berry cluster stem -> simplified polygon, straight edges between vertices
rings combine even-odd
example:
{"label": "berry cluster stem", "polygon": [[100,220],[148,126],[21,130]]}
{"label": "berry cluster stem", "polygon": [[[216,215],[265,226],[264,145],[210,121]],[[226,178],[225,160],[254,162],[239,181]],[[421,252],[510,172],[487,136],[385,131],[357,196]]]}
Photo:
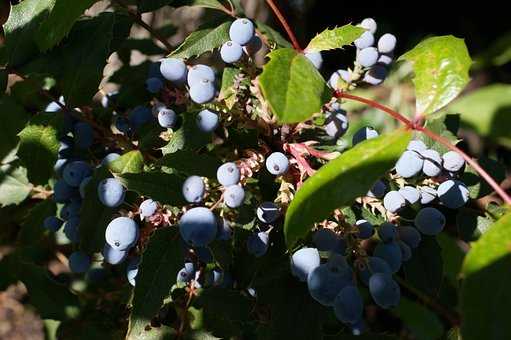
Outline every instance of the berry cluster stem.
{"label": "berry cluster stem", "polygon": [[276,5],[273,0],[266,0],[266,2],[280,22],[282,26],[285,30],[287,34],[290,39],[295,50],[302,52],[303,50],[300,46],[300,45],[293,31],[285,18],[282,14],[279,9]]}

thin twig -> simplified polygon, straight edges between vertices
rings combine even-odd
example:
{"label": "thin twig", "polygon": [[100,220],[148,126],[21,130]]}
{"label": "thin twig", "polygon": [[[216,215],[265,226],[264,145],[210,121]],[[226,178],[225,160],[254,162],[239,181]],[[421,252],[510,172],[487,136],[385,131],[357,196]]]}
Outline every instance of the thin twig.
{"label": "thin twig", "polygon": [[280,11],[276,5],[273,0],[266,0],[266,2],[280,22],[282,26],[285,30],[287,34],[290,39],[295,50],[302,52],[303,50],[300,46],[300,45],[293,31],[290,26],[287,22],[285,18]]}

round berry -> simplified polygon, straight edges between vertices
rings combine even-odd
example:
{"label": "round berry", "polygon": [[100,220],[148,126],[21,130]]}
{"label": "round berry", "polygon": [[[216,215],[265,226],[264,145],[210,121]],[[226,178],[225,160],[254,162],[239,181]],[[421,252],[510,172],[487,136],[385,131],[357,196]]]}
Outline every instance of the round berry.
{"label": "round berry", "polygon": [[105,233],[105,237],[106,241],[113,249],[118,250],[126,250],[131,247],[137,242],[139,235],[139,230],[138,226],[135,221],[127,217],[117,217],[109,223],[106,229]]}
{"label": "round berry", "polygon": [[227,187],[233,185],[237,184],[240,180],[241,175],[240,171],[236,165],[236,164],[232,162],[228,162],[220,166],[217,170],[217,179],[220,184]]}
{"label": "round berry", "polygon": [[406,202],[403,196],[397,191],[389,191],[385,196],[383,201],[384,205],[384,206],[389,212],[394,213],[398,212],[401,209],[406,206]]}
{"label": "round berry", "polygon": [[221,47],[220,51],[221,59],[226,63],[234,63],[238,62],[241,58],[243,54],[243,49],[241,45],[233,41],[229,41],[225,43]]}
{"label": "round berry", "polygon": [[327,263],[320,265],[310,272],[307,278],[307,284],[309,292],[314,299],[324,306],[333,306],[335,298],[343,288],[349,285],[353,285],[353,274],[351,268],[347,266],[345,261],[330,260]]}
{"label": "round berry", "polygon": [[315,248],[302,248],[294,253],[291,257],[291,271],[293,275],[303,282],[307,281],[307,278],[310,272],[311,272],[320,265],[320,258],[318,250]]}
{"label": "round berry", "polygon": [[264,255],[267,251],[269,246],[269,235],[265,232],[257,232],[259,233],[254,233],[250,235],[247,239],[247,248],[248,252],[256,257],[260,257]]}
{"label": "round berry", "polygon": [[239,18],[234,21],[231,25],[229,31],[229,35],[231,40],[243,46],[250,42],[254,35],[255,29],[254,25],[249,19],[243,18]]}
{"label": "round berry", "polygon": [[120,181],[114,178],[106,178],[99,183],[97,189],[98,197],[102,204],[108,207],[114,208],[120,205],[124,202],[125,194],[125,190],[124,186],[120,182]]}
{"label": "round berry", "polygon": [[275,222],[278,218],[280,214],[279,208],[275,203],[271,202],[264,202],[256,209],[256,214],[258,218],[262,223],[269,224]]}
{"label": "round berry", "polygon": [[387,222],[379,226],[378,231],[378,235],[381,240],[385,243],[387,243],[395,241],[397,237],[397,229],[395,225]]}
{"label": "round berry", "polygon": [[398,284],[393,280],[391,275],[383,273],[377,273],[372,275],[369,281],[369,290],[372,297],[376,303],[382,308],[387,309],[395,307],[399,304],[400,298],[400,289]]}
{"label": "round berry", "polygon": [[115,265],[119,264],[124,261],[128,254],[128,250],[118,250],[113,248],[107,243],[106,243],[103,249],[102,254],[105,262],[106,262],[112,265]]}
{"label": "round berry", "polygon": [[380,37],[378,41],[378,51],[381,53],[390,53],[394,51],[396,44],[397,39],[396,38],[393,34],[387,33]]}
{"label": "round berry", "polygon": [[235,208],[240,207],[243,203],[245,196],[245,192],[243,188],[239,185],[235,184],[227,187],[224,193],[224,201],[227,206],[231,208]]}
{"label": "round berry", "polygon": [[374,34],[369,31],[365,31],[359,38],[354,41],[355,46],[359,49],[364,49],[373,46],[375,41]]}
{"label": "round berry", "polygon": [[158,111],[158,121],[160,126],[164,128],[171,128],[175,125],[177,118],[176,114],[172,109],[164,108]]}
{"label": "round berry", "polygon": [[404,178],[410,178],[420,173],[424,165],[424,161],[418,153],[414,151],[405,151],[401,156],[397,162],[395,168],[398,175]]}
{"label": "round berry", "polygon": [[80,149],[86,149],[92,146],[93,142],[94,135],[94,131],[92,127],[89,123],[85,122],[79,122],[74,125],[74,130],[73,134],[76,147]]}
{"label": "round berry", "polygon": [[69,266],[70,270],[74,273],[84,273],[89,269],[91,264],[91,260],[89,256],[86,254],[80,251],[76,251],[71,254],[69,258]]}
{"label": "round berry", "polygon": [[415,225],[423,234],[428,235],[436,235],[442,231],[445,225],[446,221],[445,216],[438,210],[431,207],[427,207],[420,210],[417,214],[414,221]]}
{"label": "round berry", "polygon": [[357,62],[362,66],[367,68],[372,66],[376,64],[377,60],[378,60],[379,54],[377,49],[373,47],[366,47],[368,48],[361,49],[357,54]]}
{"label": "round berry", "polygon": [[219,122],[219,118],[217,114],[207,109],[203,109],[205,110],[200,111],[196,118],[197,126],[202,132],[209,133],[213,132],[218,126]]}
{"label": "round berry", "polygon": [[463,206],[468,202],[469,198],[469,191],[465,184],[460,181],[456,180],[448,180],[439,185],[437,189],[438,196],[441,202],[447,207],[451,209],[457,209]]}
{"label": "round berry", "polygon": [[424,205],[428,204],[432,202],[436,199],[437,195],[437,193],[436,189],[430,187],[424,186],[423,187],[419,187],[420,194],[421,196],[420,203]]}
{"label": "round berry", "polygon": [[355,286],[350,285],[343,288],[336,297],[333,304],[334,310],[335,315],[339,321],[350,324],[354,324],[361,320],[363,312],[363,300],[358,290]]}
{"label": "round berry", "polygon": [[266,167],[269,172],[274,175],[278,176],[282,175],[286,173],[289,167],[289,160],[284,154],[280,152],[272,152],[274,153],[270,154],[266,160]]}
{"label": "round berry", "polygon": [[432,149],[428,149],[420,153],[424,160],[422,172],[426,175],[432,177],[437,176],[441,173],[442,169],[442,159],[439,153]]}
{"label": "round berry", "polygon": [[407,203],[412,204],[412,205],[420,201],[421,196],[420,192],[416,188],[409,186],[405,186],[398,191],[403,197]]}
{"label": "round berry", "polygon": [[360,129],[353,135],[352,140],[352,144],[355,145],[363,141],[368,139],[372,139],[378,137],[379,135],[377,131],[371,127],[364,127]]}
{"label": "round berry", "polygon": [[151,77],[146,80],[146,88],[149,92],[154,94],[160,92],[164,85],[161,79],[155,77]]}
{"label": "round berry", "polygon": [[397,272],[400,268],[402,263],[402,259],[401,250],[399,246],[396,242],[392,242],[388,243],[381,243],[377,245],[374,251],[374,256],[378,257],[386,261],[390,268],[393,273]]}
{"label": "round berry", "polygon": [[379,85],[384,81],[388,73],[386,68],[382,65],[377,64],[373,66],[364,74],[363,81],[366,83],[370,85],[375,85],[373,86]]}
{"label": "round berry", "polygon": [[210,67],[206,65],[201,64],[197,64],[190,68],[187,78],[188,86],[192,87],[199,84],[204,80],[209,81],[213,85],[215,81],[215,75],[214,70]]}
{"label": "round berry", "polygon": [[377,29],[377,25],[376,21],[372,18],[365,18],[360,24],[359,26],[365,29],[373,34],[375,34]]}
{"label": "round berry", "polygon": [[357,234],[356,234],[358,238],[363,239],[368,239],[372,237],[374,230],[373,225],[369,222],[365,220],[359,220],[354,224],[356,225],[358,229]]}
{"label": "round berry", "polygon": [[158,203],[151,199],[146,199],[140,204],[139,209],[141,219],[147,218],[153,216],[156,212],[158,208]]}
{"label": "round berry", "polygon": [[422,238],[420,233],[418,232],[416,228],[409,226],[402,226],[398,228],[398,236],[400,240],[404,242],[411,248],[416,248],[418,247],[420,243]]}
{"label": "round berry", "polygon": [[204,182],[202,178],[198,176],[190,176],[184,181],[182,188],[182,192],[184,197],[187,202],[192,203],[197,203],[201,202],[205,193],[205,186]]}
{"label": "round berry", "polygon": [[465,164],[465,161],[462,156],[458,153],[454,151],[449,151],[442,156],[444,169],[451,172],[457,172],[461,170]]}
{"label": "round berry", "polygon": [[337,139],[343,135],[347,132],[349,126],[349,122],[347,116],[345,115],[345,111],[337,113],[330,113],[330,112],[325,115],[326,117],[325,124],[324,128],[326,133],[331,137]]}
{"label": "round berry", "polygon": [[70,163],[64,168],[63,173],[63,178],[69,186],[78,187],[84,178],[88,177],[92,174],[92,170],[91,166],[87,163],[82,161],[75,161]]}
{"label": "round berry", "polygon": [[177,82],[182,82],[185,78],[187,74],[187,67],[182,59],[172,58],[166,58],[161,61],[160,67],[160,71],[164,78],[170,81]]}
{"label": "round berry", "polygon": [[216,217],[209,209],[202,207],[196,207],[185,212],[179,221],[179,228],[182,238],[189,244],[195,247],[205,247],[215,239],[218,227]]}
{"label": "round berry", "polygon": [[57,217],[55,216],[49,216],[44,219],[43,226],[48,230],[52,232],[55,232],[59,230],[63,223],[63,221]]}
{"label": "round berry", "polygon": [[209,102],[213,100],[215,96],[215,88],[212,82],[208,80],[204,79],[195,85],[190,87],[189,94],[192,101],[198,104],[204,104]]}
{"label": "round berry", "polygon": [[321,52],[307,52],[304,54],[307,59],[313,64],[316,69],[320,69],[322,65],[323,61],[322,57]]}

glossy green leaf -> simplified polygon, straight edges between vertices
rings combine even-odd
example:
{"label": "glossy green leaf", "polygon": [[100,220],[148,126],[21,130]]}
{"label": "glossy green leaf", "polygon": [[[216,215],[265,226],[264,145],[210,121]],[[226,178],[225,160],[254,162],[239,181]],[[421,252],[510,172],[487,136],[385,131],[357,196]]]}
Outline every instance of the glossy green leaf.
{"label": "glossy green leaf", "polygon": [[232,22],[225,22],[215,28],[207,28],[198,30],[191,33],[180,46],[179,46],[169,55],[173,57],[186,59],[198,56],[211,51],[222,46],[222,44],[229,40],[229,28]]}
{"label": "glossy green leaf", "polygon": [[462,284],[461,297],[462,324],[461,331],[464,340],[489,339],[487,340],[506,339],[511,333],[511,325],[507,308],[511,303],[511,273],[509,269],[511,265],[511,212],[499,219],[478,241],[472,243],[472,247],[465,258],[462,269],[464,280]]}
{"label": "glossy green leaf", "polygon": [[134,191],[143,196],[148,197],[163,204],[167,204],[176,206],[186,204],[186,202],[182,196],[182,185],[184,180],[176,175],[159,172],[148,172],[136,174],[128,173],[119,176],[118,178],[130,191]]}
{"label": "glossy green leaf", "polygon": [[94,4],[98,0],[74,0],[71,7],[68,0],[54,0],[55,4],[49,14],[47,18],[38,29],[36,35],[36,41],[41,51],[47,51],[57,44],[68,34],[76,20],[82,15],[84,11]]}
{"label": "glossy green leaf", "polygon": [[365,31],[363,28],[349,24],[348,24],[341,27],[337,27],[333,29],[327,29],[317,35],[310,41],[305,50],[308,52],[317,52],[336,49],[342,48],[347,45],[351,44],[362,35]]}
{"label": "glossy green leaf", "polygon": [[0,99],[0,119],[2,126],[2,133],[0,133],[0,161],[16,147],[19,142],[18,133],[22,130],[29,118],[28,114],[23,107],[18,104],[10,97],[6,96],[2,96]]}
{"label": "glossy green leaf", "polygon": [[151,238],[144,253],[143,253],[136,280],[136,286],[134,291],[133,304],[133,309],[130,318],[128,334],[126,339],[142,339],[146,325],[150,324],[151,319],[157,314],[163,302],[164,298],[168,296],[171,288],[176,282],[177,274],[183,265],[183,252],[179,232],[176,227],[170,227],[157,230]]}
{"label": "glossy green leaf", "polygon": [[27,170],[21,166],[7,165],[2,165],[0,168],[0,206],[7,206],[13,204],[18,204],[27,198],[33,186],[29,182],[27,176]]}
{"label": "glossy green leaf", "polygon": [[85,252],[90,253],[102,250],[105,243],[105,231],[108,224],[113,219],[113,215],[116,209],[104,206],[99,200],[97,192],[97,188],[100,181],[111,176],[111,175],[106,168],[102,167],[96,170],[91,180],[85,189],[85,194],[80,213],[80,223],[79,227],[80,239],[80,248]]}
{"label": "glossy green leaf", "polygon": [[141,152],[137,150],[133,150],[122,155],[117,159],[108,164],[108,168],[115,174],[133,173],[139,173],[143,171],[144,163],[143,156]]}
{"label": "glossy green leaf", "polygon": [[466,127],[476,131],[479,134],[511,148],[511,135],[508,128],[511,124],[511,85],[505,84],[493,84],[476,90],[455,101],[448,109],[453,112],[460,113],[461,117],[461,124]]}
{"label": "glossy green leaf", "polygon": [[205,133],[199,130],[197,126],[196,119],[197,114],[190,114],[185,114],[183,125],[178,130],[173,132],[167,145],[161,148],[162,153],[165,155],[177,152],[181,150],[195,150],[207,145],[211,140],[211,133]]}
{"label": "glossy green leaf", "polygon": [[164,157],[160,159],[159,164],[176,170],[186,175],[194,175],[215,178],[217,169],[223,163],[217,158],[208,154],[199,154],[192,151],[179,151],[174,153],[165,155]]}
{"label": "glossy green leaf", "polygon": [[[467,164],[464,172],[461,177],[461,179],[469,189],[470,198],[474,199],[478,199],[490,194],[494,191],[485,180],[481,178],[477,172],[471,166]],[[499,183],[505,180],[506,176],[506,168],[502,163],[482,155],[477,161],[481,167],[485,170]]]}
{"label": "glossy green leaf", "polygon": [[446,233],[442,233],[437,236],[437,241],[442,250],[443,268],[444,276],[448,279],[453,287],[458,287],[460,270],[464,259],[465,254],[458,243],[456,239]]}
{"label": "glossy green leaf", "polygon": [[54,201],[50,199],[48,199],[40,202],[33,206],[28,213],[21,226],[17,241],[24,246],[36,244],[40,242],[45,232],[44,223],[45,218],[56,214],[56,205]]}
{"label": "glossy green leaf", "polygon": [[422,235],[422,240],[418,247],[412,250],[412,258],[408,261],[403,263],[403,268],[407,282],[416,288],[431,296],[436,296],[440,289],[443,277],[443,260],[440,246],[434,237]]}
{"label": "glossy green leaf", "polygon": [[375,182],[386,172],[393,168],[396,162],[406,147],[411,137],[411,132],[403,130],[397,130],[391,133],[362,142],[340,156],[319,169],[313,176],[306,180],[296,194],[287,211],[285,220],[284,231],[287,245],[290,249],[299,239],[304,237],[314,224],[327,218],[335,209],[340,208],[349,204],[358,197],[365,195]]}
{"label": "glossy green leaf", "polygon": [[[436,115],[427,120],[425,124],[425,127],[437,134],[443,137],[449,141],[453,144],[457,144],[459,140],[456,135],[456,131],[452,132],[449,126],[449,118],[455,118],[451,115],[439,114],[441,115]],[[418,137],[430,148],[437,151],[442,154],[450,150],[448,148],[432,139],[424,134],[420,134]]]}
{"label": "glossy green leaf", "polygon": [[41,24],[48,16],[56,0],[25,0],[11,7],[10,15],[7,21],[3,26],[5,37],[5,44],[0,49],[0,59],[1,63],[6,63],[12,67],[16,67],[25,63],[38,53],[38,47],[36,43],[36,34],[39,29]]}
{"label": "glossy green leaf", "polygon": [[414,48],[403,55],[398,59],[411,62],[415,73],[414,81],[416,93],[416,111],[422,114],[427,115],[437,111],[453,100],[463,89],[470,80],[468,73],[472,63],[466,46],[463,39],[460,39],[453,36],[440,36],[426,39],[420,43]]}
{"label": "glossy green leaf", "polygon": [[270,45],[272,44],[279,48],[292,48],[292,44],[287,40],[278,32],[271,27],[259,21],[256,21],[256,24],[259,31],[263,36],[263,39],[267,41]]}
{"label": "glossy green leaf", "polygon": [[279,123],[296,123],[309,119],[314,113],[318,113],[326,102],[330,99],[332,94],[330,89],[326,84],[320,73],[304,55],[293,50],[294,49],[281,49],[275,50],[269,54],[270,60],[263,68],[263,72],[259,78],[259,85],[265,98],[269,105],[273,114],[278,117]]}
{"label": "glossy green leaf", "polygon": [[442,323],[436,314],[427,308],[412,301],[404,297],[402,297],[398,306],[395,310],[395,312],[411,330],[417,340],[425,340],[438,339],[444,334],[444,328]]}

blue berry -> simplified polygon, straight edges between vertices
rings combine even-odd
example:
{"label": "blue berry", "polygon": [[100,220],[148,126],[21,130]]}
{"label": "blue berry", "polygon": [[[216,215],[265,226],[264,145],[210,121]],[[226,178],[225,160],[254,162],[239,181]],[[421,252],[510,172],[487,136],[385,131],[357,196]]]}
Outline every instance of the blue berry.
{"label": "blue berry", "polygon": [[120,182],[120,181],[114,178],[106,178],[99,183],[97,189],[98,197],[102,204],[108,207],[117,207],[124,202],[125,194],[126,191],[124,187]]}
{"label": "blue berry", "polygon": [[69,258],[69,266],[70,270],[74,273],[84,273],[89,269],[91,264],[91,260],[89,256],[86,254],[80,251],[76,251],[71,254]]}
{"label": "blue berry", "polygon": [[197,247],[205,247],[215,239],[217,232],[217,221],[213,213],[209,209],[202,207],[196,207],[185,212],[179,221],[179,228],[182,238],[190,245]]}
{"label": "blue berry", "polygon": [[72,156],[73,152],[74,142],[72,138],[68,136],[64,136],[59,142],[58,157],[61,158],[67,158]]}
{"label": "blue berry", "polygon": [[203,109],[205,110],[200,111],[196,118],[197,126],[202,132],[209,133],[214,131],[218,126],[219,122],[219,118],[217,114],[207,109]]}
{"label": "blue berry", "polygon": [[401,252],[399,245],[395,242],[389,243],[381,243],[377,245],[374,251],[374,256],[378,257],[386,261],[390,268],[393,273],[397,272],[401,266],[402,261],[402,257]]}
{"label": "blue berry", "polygon": [[421,196],[420,203],[424,205],[428,204],[432,202],[436,199],[437,195],[437,193],[436,189],[430,187],[424,186],[423,187],[419,187],[419,189]]}
{"label": "blue berry", "polygon": [[113,91],[108,93],[101,98],[101,103],[102,107],[107,108],[111,106],[115,106],[119,93],[118,91]]}
{"label": "blue berry", "polygon": [[153,216],[156,212],[158,208],[158,203],[151,199],[146,199],[140,204],[139,209],[141,219],[147,218]]}
{"label": "blue berry", "polygon": [[256,257],[260,257],[264,255],[267,251],[269,246],[269,235],[265,232],[257,232],[259,233],[254,233],[249,236],[247,240],[247,248],[248,252]]}
{"label": "blue berry", "polygon": [[403,196],[397,191],[389,191],[385,196],[383,201],[384,205],[384,206],[389,212],[394,213],[398,212],[401,209],[406,206],[406,202]]}
{"label": "blue berry", "polygon": [[65,220],[67,220],[72,217],[79,216],[80,211],[81,207],[81,201],[77,200],[76,201],[72,201],[64,205],[60,212],[60,217]]}
{"label": "blue berry", "polygon": [[[376,86],[376,85],[380,85],[385,79],[387,75],[387,70],[384,66],[380,64],[375,64],[377,65],[374,65],[364,74],[363,81],[368,84]],[[378,60],[378,62],[381,58],[381,55]]]}
{"label": "blue berry", "polygon": [[358,290],[355,286],[350,285],[343,288],[335,298],[333,306],[335,314],[338,320],[342,322],[350,324],[354,324],[361,320],[363,312],[363,300]]}
{"label": "blue berry", "polygon": [[94,137],[94,132],[92,127],[89,123],[83,122],[79,122],[74,125],[74,130],[73,134],[75,142],[75,146],[80,149],[86,149],[92,146]]}
{"label": "blue berry", "polygon": [[432,149],[428,149],[421,152],[421,155],[424,159],[423,168],[422,170],[425,175],[432,177],[436,176],[440,174],[442,170],[442,159],[439,153]]}
{"label": "blue berry", "polygon": [[69,162],[69,160],[67,159],[57,159],[57,160],[54,165],[54,171],[58,177],[61,177],[63,172],[63,170],[65,167]]}
{"label": "blue berry", "polygon": [[84,199],[86,194],[86,189],[88,184],[92,179],[92,177],[90,175],[89,177],[85,177],[82,181],[79,186],[79,193],[81,198]]}
{"label": "blue berry", "polygon": [[392,54],[394,53],[388,53],[386,54],[380,54],[380,55],[378,59],[378,63],[380,66],[389,65],[393,62],[394,55]]}
{"label": "blue berry", "polygon": [[378,51],[381,53],[390,53],[394,51],[396,44],[397,39],[396,38],[393,34],[387,33],[380,37],[378,41]]}
{"label": "blue berry", "polygon": [[422,238],[420,233],[414,227],[408,226],[402,226],[398,228],[398,235],[400,240],[404,242],[411,248],[416,248],[418,247],[420,243]]}
{"label": "blue berry", "polygon": [[465,184],[457,180],[448,180],[439,185],[437,189],[438,196],[441,202],[447,207],[451,209],[457,209],[463,206],[468,202],[469,198],[469,191]]}
{"label": "blue berry", "polygon": [[249,43],[253,37],[255,32],[255,28],[253,23],[249,19],[243,18],[239,18],[234,21],[231,25],[229,31],[229,35],[231,40],[243,46]]}
{"label": "blue berry", "polygon": [[346,263],[335,258],[331,258],[328,262],[317,267],[308,275],[307,282],[309,292],[314,299],[324,306],[333,306],[335,298],[343,288],[349,285],[353,285],[353,274],[351,268]]}
{"label": "blue berry", "polygon": [[436,235],[442,231],[445,225],[446,221],[445,216],[438,210],[431,207],[427,207],[420,210],[417,214],[414,221],[416,226],[423,234],[428,235]]}
{"label": "blue berry", "polygon": [[354,41],[355,46],[359,49],[361,50],[370,47],[374,45],[375,41],[374,34],[369,31],[365,31],[359,38]]}
{"label": "blue berry", "polygon": [[450,172],[457,172],[461,170],[465,164],[465,161],[462,156],[458,153],[454,151],[449,151],[442,156],[444,169]]}
{"label": "blue berry", "polygon": [[259,220],[263,223],[269,224],[275,222],[278,218],[280,214],[279,208],[275,203],[271,202],[262,202],[264,203],[260,204],[256,211],[256,214]]}
{"label": "blue berry", "polygon": [[190,97],[192,101],[198,104],[204,104],[209,102],[213,100],[215,96],[215,88],[212,82],[208,80],[204,79],[195,85],[190,87],[189,91]]}
{"label": "blue berry", "polygon": [[383,198],[387,190],[387,185],[383,182],[384,181],[378,180],[367,194],[367,196],[377,198]]}
{"label": "blue berry", "polygon": [[241,45],[233,41],[227,41],[227,42],[223,44],[220,50],[221,59],[226,63],[235,63],[239,61],[243,55],[243,49]]}
{"label": "blue berry", "polygon": [[322,228],[315,232],[312,239],[314,243],[319,251],[329,251],[341,254],[345,253],[346,246],[345,241],[341,239],[330,229],[326,228]]}
{"label": "blue berry", "polygon": [[79,234],[79,228],[80,220],[78,216],[72,216],[64,225],[64,233],[69,240],[73,243],[78,243],[80,239]]}
{"label": "blue berry", "polygon": [[130,131],[131,127],[130,128],[130,123],[128,119],[124,117],[120,116],[116,117],[116,118],[114,123],[117,130],[122,133],[126,133]]}
{"label": "blue berry", "polygon": [[186,77],[187,73],[187,68],[185,64],[182,59],[172,58],[166,58],[161,61],[160,67],[160,71],[163,76],[167,80],[175,82],[183,82]]}
{"label": "blue berry", "polygon": [[368,139],[372,139],[378,137],[379,135],[377,131],[370,127],[364,127],[360,129],[353,135],[352,140],[352,144],[355,145]]}
{"label": "blue berry", "polygon": [[205,186],[204,182],[202,178],[198,176],[190,176],[184,181],[182,188],[182,192],[184,197],[187,202],[192,203],[197,203],[201,202],[205,193]]}
{"label": "blue berry", "polygon": [[357,56],[357,62],[362,66],[367,68],[372,66],[376,64],[377,61],[379,56],[378,51],[376,48],[372,47],[368,47],[358,51]]}
{"label": "blue berry", "polygon": [[136,284],[136,278],[138,274],[138,270],[140,262],[140,258],[137,257],[130,260],[126,268],[126,275],[129,283],[134,287]]}
{"label": "blue berry", "polygon": [[44,219],[43,226],[48,230],[52,232],[55,232],[59,230],[63,223],[64,222],[55,216],[49,216]]}
{"label": "blue berry", "polygon": [[166,108],[164,108],[158,111],[158,121],[160,126],[164,128],[171,128],[175,125],[177,118],[176,114],[173,110]]}
{"label": "blue berry", "polygon": [[68,184],[64,179],[59,179],[55,184],[53,190],[54,188],[54,194],[53,198],[55,202],[59,203],[63,203],[69,200],[73,197],[75,197],[77,193],[76,188],[73,187]]}
{"label": "blue berry", "polygon": [[88,177],[92,174],[92,170],[89,164],[85,162],[81,161],[75,161],[70,163],[64,168],[63,173],[63,178],[69,186],[78,187],[84,178]]}
{"label": "blue berry", "polygon": [[372,275],[376,273],[383,273],[391,275],[392,273],[390,266],[388,265],[386,261],[378,257],[368,257],[367,263],[363,267],[360,271],[360,277],[362,281],[365,285],[369,285],[369,280]]}
{"label": "blue berry", "polygon": [[341,70],[338,70],[333,73],[332,74],[329,79],[328,84],[332,89],[339,89],[338,83],[339,84],[340,79],[347,83],[351,83],[351,76],[349,71],[343,69],[339,69]]}
{"label": "blue berry", "polygon": [[154,94],[160,92],[164,85],[161,79],[155,77],[151,77],[146,80],[146,88],[149,92]]}
{"label": "blue berry", "polygon": [[420,201],[421,195],[419,191],[415,187],[407,186],[402,187],[404,188],[399,189],[399,193],[404,198],[406,202],[412,205]]}
{"label": "blue berry", "polygon": [[288,171],[289,165],[289,161],[288,159],[283,153],[279,152],[272,152],[274,153],[270,154],[266,160],[266,167],[269,172],[274,175],[279,176],[284,174]]}
{"label": "blue berry", "polygon": [[405,242],[399,241],[398,240],[398,244],[400,248],[402,256],[402,261],[405,262],[411,259],[412,255],[412,251],[410,247]]}
{"label": "blue berry", "polygon": [[407,150],[412,151],[419,153],[423,151],[427,150],[427,146],[422,141],[418,140],[413,140],[411,141],[410,141],[407,147]]}
{"label": "blue berry", "polygon": [[375,34],[377,29],[377,25],[376,21],[372,18],[365,18],[360,24],[359,26],[365,29],[373,34]]}
{"label": "blue berry", "polygon": [[323,59],[321,53],[322,52],[307,52],[306,51],[305,56],[313,65],[316,69],[320,69],[322,65],[323,61]]}
{"label": "blue berry", "polygon": [[382,273],[377,273],[372,275],[369,281],[369,290],[372,297],[376,303],[382,308],[387,309],[395,307],[399,304],[400,296],[400,289],[398,284],[393,280],[391,275]]}
{"label": "blue berry", "polygon": [[118,250],[126,250],[133,246],[137,242],[139,235],[139,228],[136,222],[130,218],[124,217],[117,217],[109,223],[106,229],[105,233],[105,237],[106,241],[113,249]]}
{"label": "blue berry", "polygon": [[196,85],[198,85],[205,80],[209,81],[213,85],[215,81],[215,75],[214,71],[211,67],[202,64],[198,64],[191,67],[188,73],[187,80],[189,87],[193,87]]}
{"label": "blue berry", "polygon": [[121,157],[120,154],[116,153],[109,153],[103,158],[100,164],[100,166],[104,166],[109,164],[117,159]]}
{"label": "blue berry", "polygon": [[128,118],[131,125],[136,129],[137,129],[153,120],[154,117],[153,117],[151,109],[145,106],[136,106],[129,114],[129,118]]}
{"label": "blue berry", "polygon": [[374,230],[373,225],[367,221],[365,220],[357,220],[355,224],[358,230],[357,233],[357,237],[361,239],[368,239],[372,237]]}
{"label": "blue berry", "polygon": [[236,184],[240,181],[241,174],[235,163],[229,162],[220,166],[217,170],[217,179],[220,184],[227,187]]}
{"label": "blue berry", "polygon": [[346,133],[349,126],[349,122],[347,117],[344,111],[337,113],[330,113],[330,112],[326,114],[326,119],[324,128],[326,133],[331,137],[337,139]]}
{"label": "blue berry", "polygon": [[424,161],[418,153],[414,151],[405,151],[401,156],[395,165],[396,173],[400,176],[404,178],[410,178],[420,173],[424,165]]}
{"label": "blue berry", "polygon": [[113,248],[107,243],[106,243],[103,249],[102,254],[105,262],[106,262],[112,265],[116,265],[122,263],[128,255],[128,251],[126,250],[118,250]]}
{"label": "blue berry", "polygon": [[397,237],[397,229],[395,225],[387,222],[388,223],[383,223],[378,229],[378,235],[381,240],[385,243],[387,243],[395,241]]}
{"label": "blue berry", "polygon": [[181,283],[188,283],[192,281],[195,277],[195,270],[192,263],[185,263],[185,266],[178,272],[176,280]]}
{"label": "blue berry", "polygon": [[302,248],[294,253],[291,257],[291,271],[293,275],[303,282],[306,282],[309,274],[316,268],[320,265],[320,258],[318,250],[315,248]]}
{"label": "blue berry", "polygon": [[217,239],[220,240],[230,240],[232,237],[233,231],[230,225],[229,221],[224,218],[220,221],[218,222],[218,226]]}
{"label": "blue berry", "polygon": [[243,188],[239,185],[231,185],[226,188],[224,192],[224,201],[227,206],[231,208],[236,208],[242,205],[244,201],[245,196],[245,192]]}

